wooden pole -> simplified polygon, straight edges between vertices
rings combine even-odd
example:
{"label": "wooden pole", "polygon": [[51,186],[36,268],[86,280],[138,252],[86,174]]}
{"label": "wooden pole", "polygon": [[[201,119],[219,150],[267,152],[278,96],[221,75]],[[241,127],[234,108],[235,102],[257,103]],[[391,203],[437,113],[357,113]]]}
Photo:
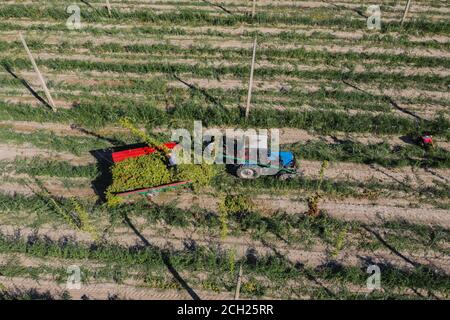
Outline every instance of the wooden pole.
{"label": "wooden pole", "polygon": [[46,96],[49,104],[54,112],[56,112],[57,111],[56,106],[54,102],[48,89],[44,79],[40,71],[39,70],[34,58],[31,53],[24,38],[20,32],[19,36],[23,45],[34,68],[35,72],[36,72],[41,83]]}
{"label": "wooden pole", "polygon": [[253,0],[252,15],[252,17],[253,19],[256,13],[256,0]]}
{"label": "wooden pole", "polygon": [[401,21],[401,25],[402,27],[409,11],[411,3],[411,0],[408,0],[406,5],[405,8],[403,16]]}
{"label": "wooden pole", "polygon": [[249,83],[248,88],[248,94],[246,108],[245,117],[248,119],[251,100],[253,83],[254,68],[256,56],[257,38],[257,36],[255,36],[253,47],[253,51],[251,67]]}
{"label": "wooden pole", "polygon": [[108,15],[111,17],[112,14],[111,7],[109,0],[106,0],[106,6],[108,11]]}
{"label": "wooden pole", "polygon": [[241,264],[239,269],[239,273],[237,282],[235,294],[234,299],[237,300],[239,299],[240,291],[241,284],[243,271],[242,264]]}

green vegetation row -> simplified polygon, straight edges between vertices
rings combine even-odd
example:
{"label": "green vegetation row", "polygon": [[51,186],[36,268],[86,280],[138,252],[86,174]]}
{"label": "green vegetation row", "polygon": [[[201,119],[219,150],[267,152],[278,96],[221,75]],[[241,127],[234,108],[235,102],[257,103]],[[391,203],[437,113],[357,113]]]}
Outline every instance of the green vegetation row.
{"label": "green vegetation row", "polygon": [[[40,60],[39,64],[56,71],[91,71],[146,74],[149,73],[162,73],[170,75],[175,74],[189,74],[196,77],[218,79],[228,76],[236,77],[240,79],[245,75],[249,74],[249,65],[209,66],[204,66],[200,64],[195,65],[180,63],[175,63],[147,62],[149,63],[104,62],[80,60],[49,59],[47,60]],[[381,72],[367,71],[363,73],[350,72],[337,70],[322,70],[318,71],[287,69],[271,67],[260,67],[255,70],[255,77],[260,80],[269,79],[279,76],[283,76],[308,80],[325,81],[339,81],[343,79],[347,79],[354,82],[374,83],[385,84],[391,83],[397,87],[404,88],[414,85],[415,88],[430,89],[439,89],[445,88],[449,78],[433,74],[427,74],[405,75],[397,73],[389,74]],[[29,61],[25,59],[2,59],[0,63],[4,65],[10,65],[16,69],[26,69],[30,67]]]}
{"label": "green vegetation row", "polygon": [[[334,266],[324,266],[315,269],[294,266],[282,257],[278,256],[268,256],[232,261],[227,251],[219,252],[213,248],[197,246],[193,249],[186,249],[181,251],[167,250],[162,250],[158,248],[140,247],[127,248],[115,245],[102,244],[95,246],[85,246],[69,242],[60,243],[39,239],[9,239],[2,236],[0,240],[0,252],[5,253],[15,252],[43,258],[51,257],[67,259],[92,260],[127,267],[144,265],[149,269],[163,269],[169,260],[172,268],[186,272],[205,272],[226,275],[232,273],[242,263],[245,269],[247,277],[265,276],[269,279],[270,285],[259,283],[259,290],[255,290],[254,294],[258,296],[265,294],[272,284],[278,285],[285,284],[287,280],[296,281],[302,278],[306,278],[312,274],[319,278],[336,281],[344,285],[351,284],[365,286],[367,274],[364,268],[342,266],[338,268]],[[384,266],[383,271],[384,278],[383,285],[387,289],[410,288],[417,288],[440,291],[447,294],[449,287],[449,277],[423,268],[417,268],[412,271],[403,270],[393,266]]]}
{"label": "green vegetation row", "polygon": [[[256,105],[268,106],[273,105],[282,105],[288,108],[295,108],[306,105],[319,109],[344,109],[363,110],[375,112],[391,112],[393,107],[388,97],[369,94],[364,92],[356,91],[344,91],[343,84],[337,84],[331,88],[320,87],[317,91],[307,92],[293,86],[282,90],[255,90],[252,95],[252,102]],[[167,81],[176,81],[171,77],[159,76],[149,80],[129,79],[124,82],[118,82],[114,85],[101,83],[96,84],[96,90],[100,92],[109,92],[129,94],[139,94],[146,97],[151,96],[157,101],[163,102],[167,100],[168,90],[173,101],[185,98],[187,94],[194,97],[213,100],[222,105],[232,105],[238,103],[242,103],[247,94],[247,89],[243,88],[224,89],[220,88],[201,88],[194,86],[190,88],[182,88],[169,86]],[[415,104],[435,104],[445,106],[450,103],[447,99],[417,97],[404,99],[399,96],[398,103]],[[79,84],[69,84],[61,83],[51,83],[50,87],[56,90],[77,91],[82,92],[81,97],[85,97],[87,93],[92,93],[92,87]],[[60,94],[68,99],[78,99],[81,95]],[[23,86],[21,82],[15,82],[15,86]],[[0,84],[4,80],[0,76]],[[5,78],[5,82],[10,80]]]}
{"label": "green vegetation row", "polygon": [[[252,102],[256,105],[263,105],[267,106],[281,104],[286,107],[292,108],[296,108],[300,106],[307,105],[313,108],[328,109],[348,109],[387,112],[391,111],[392,107],[384,97],[370,95],[359,92],[348,92],[337,89],[329,90],[322,88],[314,92],[306,92],[291,88],[282,92],[278,91],[262,90],[255,91],[252,96]],[[150,80],[141,80],[131,79],[116,85],[104,84],[100,83],[96,84],[96,90],[102,92],[110,92],[128,94],[140,94],[148,97],[150,91],[151,96],[163,102],[166,98],[168,89],[173,100],[180,99],[187,95],[200,97],[202,96],[209,96],[223,105],[232,105],[242,100],[247,95],[247,90],[235,88],[230,90],[219,88],[203,89],[195,87],[189,88],[168,87],[166,77],[158,77]],[[82,96],[92,92],[92,87],[79,84],[51,83],[51,87],[54,91],[58,90],[75,91],[82,92]],[[64,93],[60,94],[69,100],[79,96],[72,95]],[[20,81],[16,81],[13,86],[24,86]],[[433,101],[445,104],[447,101]],[[422,99],[418,99],[414,102],[420,103]],[[4,79],[6,84],[10,79]],[[0,84],[3,80],[0,76]],[[427,100],[428,104],[432,101]]]}
{"label": "green vegetation row", "polygon": [[61,152],[66,151],[78,155],[86,155],[90,150],[101,149],[111,146],[111,144],[100,140],[96,138],[86,137],[59,136],[53,133],[49,133],[44,131],[37,131],[32,134],[18,133],[11,129],[5,128],[0,128],[0,141],[17,144],[31,144],[39,148],[53,150]]}
{"label": "green vegetation row", "polygon": [[[148,250],[143,247],[124,248],[119,246],[103,244],[86,247],[68,242],[58,243],[34,238],[28,241],[0,238],[0,252],[18,252],[40,257],[55,257],[67,259],[94,260],[128,268],[143,265],[150,269],[162,267],[161,260],[164,256],[177,257],[175,261],[171,259],[171,265],[184,271],[211,271],[227,274],[242,262],[246,270],[250,267],[251,276],[264,276],[276,283],[280,285],[287,281],[310,275],[330,281],[346,284],[363,285],[367,276],[363,278],[364,269],[333,264],[325,265],[318,268],[294,267],[281,256],[268,256],[257,258],[238,260],[231,259],[230,252],[199,246],[182,251],[170,252],[154,248]],[[238,208],[237,212],[230,212],[228,222],[233,233],[248,232],[258,239],[268,241],[271,235],[288,242],[292,246],[296,241],[309,246],[317,242],[317,237],[327,246],[331,257],[336,256],[344,247],[353,246],[371,251],[384,248],[384,244],[364,230],[371,230],[383,235],[384,241],[399,251],[423,252],[423,248],[446,252],[446,245],[450,240],[449,230],[438,227],[423,226],[402,222],[389,222],[382,225],[371,226],[353,222],[347,223],[324,215],[318,218],[302,215],[287,215],[281,212],[271,217],[264,216],[254,210],[248,211],[237,203],[231,208]],[[219,215],[208,212],[180,210],[172,206],[149,207],[145,201],[130,205],[126,205],[108,210],[107,214],[114,220],[121,220],[124,215],[136,215],[143,216],[152,224],[163,222],[168,225],[182,227],[195,226],[218,232],[222,222]],[[395,289],[410,287],[436,290],[446,293],[448,289],[448,277],[439,272],[418,264],[413,271],[407,271],[388,265],[383,265],[383,284],[389,288]],[[3,196],[2,203],[15,206],[12,210],[32,209],[41,213],[43,208],[50,209],[50,214],[55,214],[48,205],[47,199],[40,197],[26,197],[17,195],[13,197]],[[93,205],[91,213],[97,216],[105,209],[101,206]],[[68,200],[60,200],[61,205],[70,209],[72,205]],[[263,284],[258,291],[262,295],[269,288]]]}
{"label": "green vegetation row", "polygon": [[27,174],[31,176],[43,176],[58,177],[77,178],[81,177],[94,179],[98,175],[97,166],[96,164],[82,165],[73,165],[66,161],[51,160],[38,157],[34,157],[30,159],[24,158],[17,158],[12,162],[0,161],[0,172],[4,171],[5,172],[12,170],[20,174]]}
{"label": "green vegetation row", "polygon": [[[336,15],[336,10],[321,8],[308,10],[310,16],[297,14],[272,14],[258,12],[254,19],[248,14],[218,16],[204,12],[180,8],[175,12],[164,12],[158,13],[149,10],[123,11],[114,10],[112,18],[108,17],[107,10],[93,10],[84,7],[81,13],[83,21],[99,23],[103,21],[127,22],[134,21],[172,25],[194,25],[233,26],[245,24],[272,25],[307,25],[319,27],[340,27],[347,30],[361,30],[367,28],[365,19],[359,19],[352,14],[340,17]],[[59,21],[66,20],[70,15],[65,12],[65,7],[50,6],[52,7],[24,5],[17,4],[5,6],[0,9],[0,17],[7,18],[53,19]],[[402,29],[399,22],[385,22],[382,26],[384,32],[401,31],[405,30],[411,32],[442,34],[450,33],[450,24],[448,20],[434,21],[421,18],[406,22]]]}
{"label": "green vegetation row", "polygon": [[[345,92],[342,84],[338,84],[331,88],[320,87],[317,91],[307,92],[293,86],[284,90],[258,90],[253,93],[253,101],[254,105],[269,106],[280,104],[291,109],[306,105],[319,109],[344,109],[389,112],[393,110],[391,103],[387,97],[374,95],[358,91]],[[242,102],[247,93],[245,88],[236,88],[232,89],[214,88],[206,89],[195,87],[187,88],[169,87],[167,81],[177,81],[170,76],[158,76],[149,80],[137,79],[128,79],[124,81],[117,80],[115,84],[98,82],[95,87],[96,91],[103,93],[107,96],[112,92],[116,94],[141,95],[136,97],[130,97],[126,99],[142,99],[141,97],[150,97],[160,104],[167,100],[168,90],[170,90],[170,100],[185,99],[187,94],[200,98],[210,97],[222,105],[231,105]],[[69,101],[77,101],[81,98],[85,99],[92,94],[92,85],[76,84],[70,84],[62,82],[49,82],[48,86],[56,97]],[[399,98],[398,103],[419,104],[434,104],[446,106],[449,102],[445,99],[439,99],[418,97],[405,99]],[[0,76],[0,84],[11,89],[15,88],[23,90],[23,82],[8,75]],[[65,91],[76,91],[77,95]],[[97,101],[102,101],[97,97]],[[58,92],[60,90],[66,92]]]}
{"label": "green vegetation row", "polygon": [[28,120],[48,122],[64,122],[75,123],[89,127],[102,127],[108,124],[117,124],[119,119],[125,116],[130,118],[134,123],[143,124],[150,128],[163,126],[178,127],[191,127],[193,120],[202,121],[205,127],[219,126],[265,128],[280,128],[289,127],[329,134],[335,132],[369,132],[373,134],[399,134],[416,136],[422,131],[431,131],[434,135],[450,139],[450,123],[445,117],[438,117],[432,120],[419,120],[388,114],[375,115],[368,113],[349,114],[337,111],[313,110],[297,111],[290,109],[286,110],[264,109],[253,109],[248,119],[243,118],[241,108],[225,108],[199,97],[191,97],[185,100],[173,102],[174,107],[170,107],[166,110],[156,107],[156,102],[148,101],[144,104],[120,97],[102,98],[91,96],[88,101],[81,100],[75,107],[68,109],[60,109],[56,114],[45,108],[37,108],[24,104],[10,104],[0,102],[0,120]]}
{"label": "green vegetation row", "polygon": [[[450,65],[450,59],[443,57],[430,57],[399,54],[359,52],[330,52],[326,50],[310,50],[301,47],[292,49],[268,48],[259,48],[257,53],[259,58],[263,58],[275,62],[280,62],[280,59],[294,59],[299,63],[309,63],[316,65],[319,63],[341,66],[343,62],[354,62],[368,60],[378,60],[383,62],[383,65],[399,65],[406,64],[418,67],[444,67]],[[210,56],[233,60],[237,58],[247,57],[251,56],[251,49],[245,48],[222,48],[219,50],[210,46],[190,46],[188,50],[172,44],[154,44],[150,45],[142,44],[132,44],[126,45],[112,42],[98,45],[88,43],[82,45],[96,53],[143,53],[167,55],[171,54],[181,56],[188,53],[191,56]]]}
{"label": "green vegetation row", "polygon": [[[56,51],[62,54],[73,52],[73,49],[85,48],[96,54],[105,53],[124,53],[133,54],[142,53],[167,56],[168,55],[175,55],[179,57],[192,57],[199,56],[203,57],[208,56],[212,58],[236,61],[236,59],[243,60],[247,57],[251,56],[251,51],[247,48],[222,48],[219,50],[211,46],[200,45],[193,45],[188,48],[184,48],[173,44],[127,44],[116,42],[110,42],[96,45],[90,41],[82,43],[71,44],[70,42],[64,41],[56,45],[50,45],[38,40],[29,40],[29,45],[32,50],[37,50]],[[383,61],[383,65],[402,65],[406,64],[419,67],[444,67],[450,64],[449,59],[444,57],[434,57],[407,55],[401,54],[359,52],[331,52],[324,50],[311,50],[300,47],[291,49],[285,48],[268,48],[258,48],[258,57],[266,59],[270,61],[277,62],[283,61],[283,59],[293,59],[300,63],[309,63],[316,66],[319,63],[329,64],[340,66],[344,61],[348,63],[364,60],[368,60],[372,61],[376,60]],[[12,50],[22,50],[22,45],[18,42],[8,42],[0,41],[0,47],[3,51]]]}
{"label": "green vegetation row", "polygon": [[[351,162],[369,164],[377,164],[387,167],[399,167],[407,165],[417,167],[433,167],[449,168],[450,164],[449,155],[447,150],[437,147],[427,151],[416,145],[396,146],[392,146],[386,142],[374,144],[365,144],[347,140],[331,144],[320,141],[315,142],[313,141],[285,146],[283,147],[294,151],[299,160],[323,160]],[[7,128],[0,128],[0,138],[5,142],[20,144],[28,143],[40,148],[61,151],[66,151],[78,155],[86,154],[90,151],[97,149],[101,149],[115,145],[123,145],[138,141],[129,137],[122,137],[116,140],[117,134],[111,137],[95,137],[95,132],[92,137],[61,136],[53,133],[40,130],[31,134],[16,132],[13,129]]]}
{"label": "green vegetation row", "polygon": [[[92,268],[80,267],[82,283],[87,284],[106,281],[121,284],[127,279],[131,279],[144,283],[140,286],[161,289],[173,289],[182,290],[181,285],[173,279],[167,276],[162,276],[161,271],[157,272],[144,266],[139,266],[137,270],[131,270],[127,268],[115,265],[111,267]],[[61,283],[67,281],[67,268],[46,266],[30,267],[18,266],[11,263],[4,265],[0,265],[0,275],[7,277],[21,277],[30,278],[38,281],[42,278],[49,279]],[[403,294],[399,294],[376,291],[366,295],[351,292],[345,288],[336,289],[334,292],[328,291],[321,287],[309,287],[303,294],[318,299],[342,298],[351,299],[411,299],[416,297]],[[55,294],[47,291],[39,291],[35,289],[27,290],[14,290],[0,289],[0,300],[46,300],[61,299],[66,300],[71,299],[70,293],[67,291]],[[233,292],[232,276],[227,276],[226,280],[211,273],[206,279],[202,280],[192,277],[188,280],[190,284],[203,289],[215,292],[226,291]],[[253,277],[248,281],[244,279],[241,291],[241,295],[251,297],[261,295],[266,291],[266,287],[258,286]],[[352,270],[346,270],[343,272],[352,272],[354,278],[357,273]],[[115,296],[110,296],[109,299],[116,299],[121,297]],[[285,298],[293,298],[287,292]],[[329,277],[325,272],[325,276]],[[390,272],[390,275],[395,273]]]}
{"label": "green vegetation row", "polygon": [[[346,44],[350,41],[354,44],[364,46],[376,45],[377,47],[394,48],[404,47],[405,48],[423,48],[447,50],[449,49],[450,44],[426,40],[420,41],[411,41],[406,34],[392,35],[383,33],[371,34],[366,34],[360,39],[353,39],[349,40],[338,37],[330,33],[319,31],[314,32],[310,35],[301,33],[294,31],[283,31],[275,34],[271,34],[258,32],[259,41],[271,43],[277,42],[282,43],[288,41],[290,42],[297,41],[303,44],[322,44],[325,40],[327,44],[334,43],[335,45],[342,44]],[[77,31],[80,34],[99,36],[103,35],[126,36],[128,40],[131,36],[137,38],[142,37],[142,35],[150,35],[161,37],[169,35],[184,36],[200,36],[219,37],[223,39],[236,39],[236,36],[224,31],[210,29],[205,32],[185,29],[177,26],[131,26],[127,29],[113,27],[109,28],[95,27],[91,25],[84,25],[83,29]],[[51,32],[68,31],[65,23],[51,25],[47,24],[35,24],[27,26],[10,22],[0,22],[0,30],[16,31],[18,30]],[[254,37],[255,31],[244,31],[242,36],[250,38]],[[43,42],[34,42],[33,48],[43,48]],[[17,47],[16,43],[9,43],[8,47]],[[60,45],[58,49],[65,50]]]}
{"label": "green vegetation row", "polygon": [[[226,198],[227,228],[232,235],[238,236],[246,233],[256,239],[266,242],[282,240],[293,248],[298,247],[310,247],[320,241],[327,247],[331,255],[335,255],[344,248],[353,247],[366,250],[374,250],[385,249],[384,245],[367,230],[371,230],[380,234],[384,240],[399,251],[418,252],[433,250],[447,255],[450,238],[450,230],[439,226],[420,225],[401,221],[392,221],[379,224],[365,224],[361,222],[347,222],[330,217],[324,213],[319,217],[312,217],[300,212],[296,214],[287,214],[281,211],[269,216],[255,209],[252,201],[248,204],[244,203],[239,197],[229,194]],[[80,202],[90,214],[93,220],[109,220],[112,225],[116,225],[122,221],[124,215],[144,217],[149,227],[154,228],[162,223],[167,226],[185,228],[192,228],[220,233],[223,226],[222,213],[193,208],[188,210],[178,209],[175,204],[167,205],[155,205],[151,206],[143,199],[132,204],[126,204],[111,208],[104,205],[86,200]],[[46,197],[38,196],[10,195],[0,194],[1,204],[0,208],[2,212],[36,212],[42,222],[51,221],[64,223],[64,218],[57,212]],[[56,200],[61,208],[70,212],[74,209],[72,201],[62,198]],[[253,198],[250,193],[245,199]]]}
{"label": "green vegetation row", "polygon": [[[347,67],[351,68],[351,64],[359,63],[362,61],[380,61],[384,65],[408,65],[418,67],[450,67],[450,59],[445,57],[428,57],[407,55],[401,54],[358,52],[349,52],[335,53],[324,50],[311,50],[300,47],[291,49],[267,48],[262,48],[258,50],[258,57],[261,59],[266,59],[274,63],[279,63],[285,59],[294,59],[296,63],[315,65],[322,64],[328,65],[341,66],[345,62]],[[203,57],[208,56],[216,60],[242,61],[243,58],[251,56],[250,49],[244,48],[222,48],[219,50],[210,46],[191,46],[188,48],[183,48],[179,46],[170,44],[126,44],[114,42],[97,45],[89,42],[74,45],[67,42],[62,42],[56,47],[59,52],[64,53],[69,53],[72,48],[85,48],[96,54],[105,53],[139,53],[156,54],[164,56],[173,55],[180,57]],[[4,50],[16,48],[21,50],[21,44],[17,42],[12,43],[0,42],[0,47]],[[35,41],[30,41],[30,47],[33,49],[48,49],[47,45],[41,42]],[[27,60],[13,60],[18,67],[22,67]],[[281,70],[278,72],[286,72],[289,76],[289,70]],[[111,64],[102,64],[98,66],[106,66]],[[268,68],[257,68],[261,70],[265,70]],[[10,62],[4,59],[3,63]],[[125,68],[133,68],[130,66],[125,66]],[[276,71],[264,71],[264,73]],[[145,67],[141,67],[137,70],[140,70]]]}
{"label": "green vegetation row", "polygon": [[[325,212],[319,217],[311,217],[303,213],[293,214],[287,214],[281,211],[269,216],[263,214],[254,208],[253,203],[250,199],[250,204],[243,201],[252,197],[229,195],[225,197],[225,209],[227,216],[227,228],[231,235],[238,236],[249,233],[254,239],[267,243],[282,241],[292,248],[310,248],[319,242],[326,246],[330,256],[335,256],[344,248],[355,247],[359,249],[372,250],[386,249],[380,241],[368,232],[365,228],[382,233],[385,241],[398,250],[404,252],[420,252],[424,250],[432,250],[440,253],[447,254],[450,240],[450,230],[437,226],[418,225],[401,221],[394,221],[372,226],[357,222],[346,222],[327,216]],[[171,205],[163,206],[146,207],[145,204],[136,204],[137,208],[133,210],[133,215],[144,217],[152,228],[160,222],[173,227],[202,229],[219,233],[222,227],[221,214],[194,209],[186,210],[179,209]],[[112,214],[116,214],[125,208],[119,208]]]}
{"label": "green vegetation row", "polygon": [[[331,144],[320,141],[311,141],[304,143],[298,143],[290,145],[283,145],[283,149],[290,150],[294,152],[301,166],[301,160],[315,160],[319,161],[326,160],[334,162],[350,162],[368,164],[376,164],[386,167],[401,167],[406,166],[432,168],[450,168],[449,152],[445,149],[437,147],[427,151],[417,145],[392,146],[385,142],[373,144],[364,144],[350,140],[346,140]],[[80,166],[72,165],[68,162],[64,161],[47,160],[39,158],[25,159],[17,159],[12,163],[4,162],[1,166],[13,168],[18,173],[24,173],[34,176],[80,177],[95,178],[98,172],[95,164]],[[16,143],[26,142],[34,144],[38,147],[60,151],[66,151],[81,154],[102,147],[111,146],[106,143],[100,143],[92,138],[61,137],[43,132],[38,132],[32,135],[19,134],[20,139],[11,138]]]}
{"label": "green vegetation row", "polygon": [[[446,184],[435,182],[434,186],[428,186],[412,187],[405,183],[381,183],[375,179],[370,181],[363,182],[349,181],[338,181],[325,179],[321,184],[322,191],[327,195],[341,198],[345,197],[372,198],[384,197],[388,198],[392,197],[392,193],[399,192],[403,192],[420,197],[424,201],[434,201],[434,204],[441,206],[437,200],[450,198],[450,192]],[[234,177],[228,174],[219,176],[214,184],[220,190],[227,192],[240,191],[255,195],[262,192],[272,192],[278,194],[284,192],[303,190],[316,191],[318,180],[305,178],[299,179],[293,179],[286,181],[281,181],[272,177],[264,177],[251,181],[245,181]],[[443,205],[447,210],[449,206]]]}
{"label": "green vegetation row", "polygon": [[[349,45],[374,46],[388,48],[422,48],[447,50],[450,44],[426,40],[417,40],[411,41],[406,34],[394,35],[380,33],[370,34],[365,34],[361,39],[347,39],[339,37],[333,34],[322,31],[315,31],[311,35],[301,33],[294,31],[284,31],[277,33],[264,33],[256,31],[245,31],[239,36],[223,31],[210,29],[205,32],[181,28],[177,26],[131,26],[127,29],[113,27],[109,28],[96,27],[89,25],[83,25],[85,26],[77,32],[87,35],[100,36],[125,36],[129,41],[131,37],[138,39],[144,35],[152,35],[158,38],[171,35],[192,37],[195,36],[219,37],[223,39],[237,39],[242,37],[253,38],[255,33],[258,33],[259,43],[287,43],[298,42],[304,45],[319,44]],[[64,31],[68,31],[67,27],[65,23],[51,25],[47,24],[34,24],[25,28],[23,25],[17,24],[10,22],[0,22],[0,30],[6,30],[15,31],[20,30],[53,32]],[[45,45],[42,41],[29,41],[33,49],[45,48],[49,50],[49,45]],[[0,47],[15,48],[20,48],[20,42],[11,42],[9,43],[3,42]],[[69,44],[69,42],[64,42],[56,47],[62,52],[74,46]]]}
{"label": "green vegetation row", "polygon": [[289,147],[289,149],[295,152],[297,159],[338,161],[371,164],[378,164],[385,167],[398,167],[407,166],[432,168],[437,167],[446,168],[450,168],[450,154],[448,150],[437,147],[428,151],[416,145],[392,146],[386,142],[374,144],[365,144],[349,140],[338,141],[334,144],[330,144],[323,141],[303,143],[299,143]]}

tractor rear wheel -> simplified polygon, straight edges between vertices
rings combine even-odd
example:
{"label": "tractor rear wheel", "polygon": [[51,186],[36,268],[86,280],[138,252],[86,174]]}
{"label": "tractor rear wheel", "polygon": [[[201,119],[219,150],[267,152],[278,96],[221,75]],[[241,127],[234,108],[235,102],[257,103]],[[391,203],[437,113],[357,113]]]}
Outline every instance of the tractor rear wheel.
{"label": "tractor rear wheel", "polygon": [[250,167],[246,166],[242,166],[237,169],[236,174],[239,178],[244,179],[255,179],[259,177],[260,176],[259,171],[255,168]]}

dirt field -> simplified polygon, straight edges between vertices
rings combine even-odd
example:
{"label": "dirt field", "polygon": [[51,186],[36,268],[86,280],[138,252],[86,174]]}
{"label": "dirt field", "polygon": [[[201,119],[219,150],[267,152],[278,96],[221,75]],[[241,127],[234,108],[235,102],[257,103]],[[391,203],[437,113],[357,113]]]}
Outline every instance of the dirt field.
{"label": "dirt field", "polygon": [[[450,16],[450,3],[436,0],[416,0],[403,27],[400,23],[406,1],[381,1],[381,30],[368,30],[366,1],[258,1],[256,15],[252,18],[250,1],[113,0],[111,17],[100,0],[79,2],[82,29],[68,30],[66,9],[73,1],[35,1],[3,0],[0,13],[0,299],[86,299],[233,299],[239,267],[243,265],[242,299],[379,299],[384,298],[447,299],[450,291]],[[280,129],[281,149],[293,151],[303,175],[285,182],[270,176],[244,182],[228,172],[224,166],[217,166],[217,174],[208,186],[166,192],[112,208],[103,201],[108,172],[98,151],[143,141],[118,124],[125,116],[159,142],[169,141],[172,128],[193,128],[193,121],[201,121],[205,128],[223,130],[229,128]],[[55,101],[57,112],[52,112],[40,82],[18,37],[22,32]],[[254,35],[258,36],[252,103],[248,120],[242,116],[246,100]],[[378,264],[381,271],[381,289],[367,289],[367,267]],[[81,269],[81,290],[67,288],[69,265]],[[415,141],[427,130],[433,134],[434,147],[427,151]],[[317,218],[308,214],[313,195],[319,195]],[[325,160],[328,164],[322,175],[320,171]]]}

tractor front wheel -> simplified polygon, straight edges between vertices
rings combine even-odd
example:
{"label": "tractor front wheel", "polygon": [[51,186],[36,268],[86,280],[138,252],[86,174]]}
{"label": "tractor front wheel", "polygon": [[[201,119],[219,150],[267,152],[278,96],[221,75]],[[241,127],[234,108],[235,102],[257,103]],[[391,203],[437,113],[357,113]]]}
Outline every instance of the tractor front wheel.
{"label": "tractor front wheel", "polygon": [[244,166],[242,166],[237,169],[236,174],[239,178],[244,179],[255,179],[259,177],[260,176],[259,171],[255,168]]}

